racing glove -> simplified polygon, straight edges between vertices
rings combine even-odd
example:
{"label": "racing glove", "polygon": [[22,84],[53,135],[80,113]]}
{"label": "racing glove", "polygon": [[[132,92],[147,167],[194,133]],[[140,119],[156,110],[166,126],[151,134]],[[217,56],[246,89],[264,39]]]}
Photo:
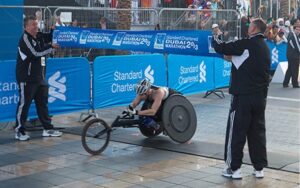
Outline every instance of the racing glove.
{"label": "racing glove", "polygon": [[134,109],[130,104],[127,109],[128,113],[131,115],[138,115],[138,110]]}

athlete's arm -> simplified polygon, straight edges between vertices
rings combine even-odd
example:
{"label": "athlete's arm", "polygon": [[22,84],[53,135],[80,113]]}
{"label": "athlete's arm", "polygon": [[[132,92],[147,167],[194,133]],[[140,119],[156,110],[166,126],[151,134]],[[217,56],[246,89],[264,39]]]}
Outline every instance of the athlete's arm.
{"label": "athlete's arm", "polygon": [[158,89],[157,91],[156,89],[156,94],[155,94],[153,99],[154,101],[150,109],[142,110],[143,111],[138,111],[138,115],[150,116],[154,116],[157,112],[160,107],[165,93],[164,94],[164,90],[160,89]]}
{"label": "athlete's arm", "polygon": [[134,108],[139,105],[139,103],[143,100],[143,96],[139,95],[136,95],[135,99],[134,99],[130,105],[131,106]]}

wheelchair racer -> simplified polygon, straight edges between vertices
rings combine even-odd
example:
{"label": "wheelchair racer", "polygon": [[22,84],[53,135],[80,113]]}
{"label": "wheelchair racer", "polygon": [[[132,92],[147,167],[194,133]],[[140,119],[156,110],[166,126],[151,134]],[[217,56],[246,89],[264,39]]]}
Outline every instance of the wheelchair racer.
{"label": "wheelchair racer", "polygon": [[[161,121],[161,117],[162,109],[164,102],[169,96],[178,92],[170,88],[166,87],[152,85],[152,83],[147,79],[142,79],[136,86],[136,96],[135,98],[128,107],[126,111],[131,115],[139,115],[141,120],[141,124],[144,125],[149,126],[155,129],[159,129],[159,124],[155,123]],[[141,109],[142,110],[138,110],[134,109],[143,101],[144,101],[143,105]]]}

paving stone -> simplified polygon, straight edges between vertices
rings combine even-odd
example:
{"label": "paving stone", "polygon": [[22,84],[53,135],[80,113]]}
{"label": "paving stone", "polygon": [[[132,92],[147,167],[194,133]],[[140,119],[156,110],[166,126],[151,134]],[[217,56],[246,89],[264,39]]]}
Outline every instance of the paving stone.
{"label": "paving stone", "polygon": [[196,188],[208,188],[217,186],[217,184],[208,182],[201,180],[196,180],[189,182],[185,183],[185,184],[187,187]]}

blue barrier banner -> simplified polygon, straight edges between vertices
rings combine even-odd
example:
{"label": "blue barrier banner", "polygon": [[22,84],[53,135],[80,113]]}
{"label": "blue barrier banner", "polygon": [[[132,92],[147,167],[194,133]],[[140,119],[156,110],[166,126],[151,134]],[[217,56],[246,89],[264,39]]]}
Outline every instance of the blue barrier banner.
{"label": "blue barrier banner", "polygon": [[199,57],[195,56],[175,55],[168,55],[168,86],[177,90],[184,94],[188,94],[199,93],[205,91],[212,90],[214,87],[214,57]]}
{"label": "blue barrier banner", "polygon": [[[62,59],[47,59],[47,77],[49,85],[49,96],[48,100],[49,104],[49,110],[50,114],[58,114],[72,112],[91,108],[90,107],[90,78],[88,61],[84,58],[66,58]],[[16,62],[14,59],[10,61],[0,61],[0,75],[1,73],[0,82],[0,121],[14,121],[15,119],[16,107],[19,100],[18,90],[18,86],[15,79],[15,66]],[[34,101],[30,107],[29,117],[36,117]]]}
{"label": "blue barrier banner", "polygon": [[0,25],[5,26],[1,28],[0,33],[1,38],[0,47],[0,60],[7,60],[16,58],[17,54],[17,49],[19,38],[21,37],[23,30],[23,0],[0,0],[0,5],[3,6],[13,5],[14,6],[21,6],[18,8],[7,8],[1,7],[0,10]]}
{"label": "blue barrier banner", "polygon": [[231,68],[232,64],[230,62],[223,60],[225,59],[219,58],[215,58],[214,61],[214,76],[215,88],[220,88],[229,86],[231,73]]}
{"label": "blue barrier banner", "polygon": [[[0,122],[10,121],[14,121],[15,120],[16,110],[17,104],[19,100],[18,87],[18,85],[15,78],[15,69],[16,61],[14,60],[8,60],[4,61],[0,61],[0,76],[1,74],[0,81]],[[29,113],[29,117],[36,117],[35,108],[34,102],[33,102],[30,109]]]}
{"label": "blue barrier banner", "polygon": [[93,105],[95,109],[98,108],[127,105],[134,99],[135,95],[135,86],[138,82],[144,78],[148,78],[154,85],[166,86],[166,68],[164,56],[159,54],[140,55],[118,56],[102,56],[95,59],[93,68],[94,72],[93,81]]}
{"label": "blue barrier banner", "polygon": [[86,58],[53,58],[47,60],[47,76],[49,87],[49,96],[48,100],[49,104],[49,109],[51,114],[59,114],[66,113],[83,110],[91,108],[90,99],[90,72],[89,63]]}
{"label": "blue barrier banner", "polygon": [[63,47],[95,48],[102,48],[149,52],[156,53],[164,53],[181,54],[203,56],[220,56],[211,50],[212,49],[210,44],[211,38],[211,31],[200,31],[196,30],[190,31],[172,31],[168,30],[164,31],[163,30],[143,31],[126,31],[108,30],[104,30],[89,28],[67,27],[58,27],[53,34],[53,42],[59,44]]}
{"label": "blue barrier banner", "polygon": [[16,106],[19,100],[18,90],[18,86],[16,82],[15,75],[15,67],[16,61],[14,60],[9,60],[5,61],[0,61],[0,113],[0,122],[5,121],[14,120],[16,111]]}
{"label": "blue barrier banner", "polygon": [[280,62],[284,62],[287,61],[286,52],[287,47],[287,43],[282,43],[278,45],[277,45],[273,42],[267,41],[267,43],[270,49],[271,59],[271,70],[276,70],[277,66]]}

